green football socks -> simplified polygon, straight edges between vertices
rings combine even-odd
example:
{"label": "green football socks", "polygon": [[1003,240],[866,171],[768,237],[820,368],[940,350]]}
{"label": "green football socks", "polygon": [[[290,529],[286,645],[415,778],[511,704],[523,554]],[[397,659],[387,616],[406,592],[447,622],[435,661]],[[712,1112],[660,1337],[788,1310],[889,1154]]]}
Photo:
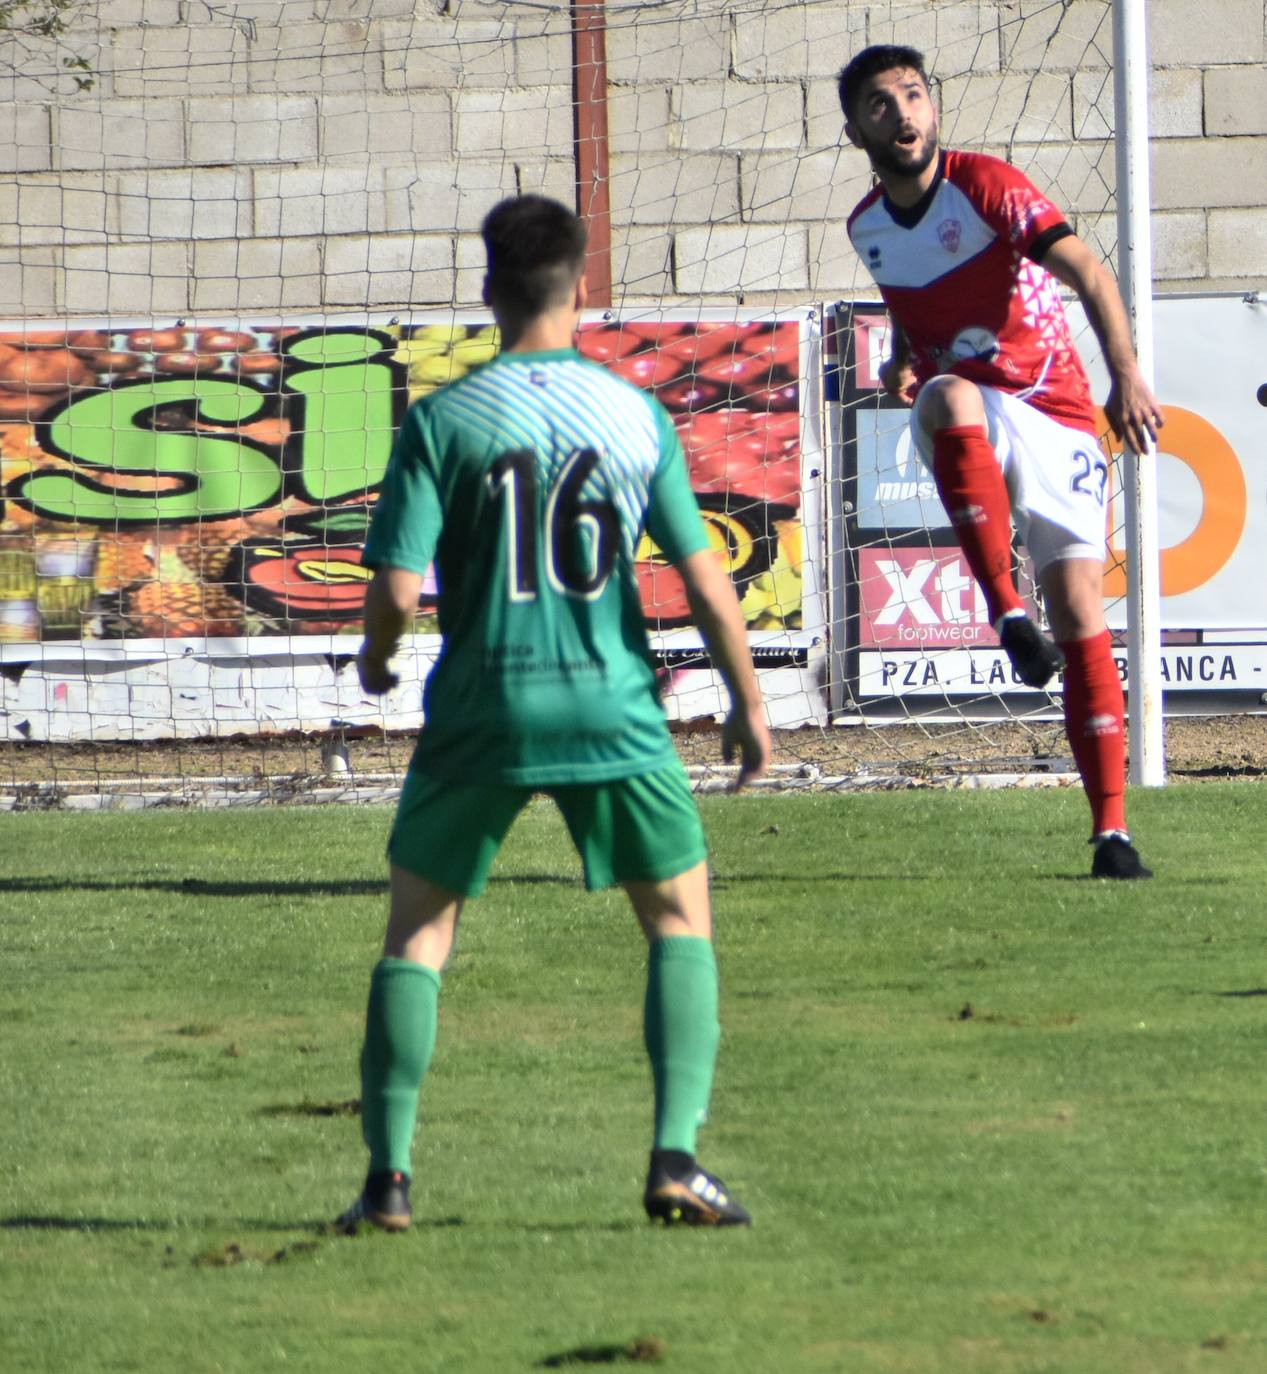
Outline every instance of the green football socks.
{"label": "green football socks", "polygon": [[440,974],[420,964],[396,958],[382,958],[373,970],[361,1060],[362,1102],[362,1133],[370,1152],[369,1172],[396,1171],[411,1174],[411,1149],[416,1120],[419,1092],[435,1046]]}
{"label": "green football socks", "polygon": [[644,1014],[644,1034],[655,1086],[655,1125],[654,1148],[694,1154],[697,1128],[706,1117],[719,1038],[717,969],[711,940],[697,937],[669,937],[652,942]]}

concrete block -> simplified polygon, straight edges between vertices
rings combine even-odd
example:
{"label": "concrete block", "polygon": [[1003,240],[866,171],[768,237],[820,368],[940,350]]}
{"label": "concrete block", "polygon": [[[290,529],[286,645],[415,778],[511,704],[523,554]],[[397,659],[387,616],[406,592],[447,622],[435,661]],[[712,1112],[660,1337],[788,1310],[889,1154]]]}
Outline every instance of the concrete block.
{"label": "concrete block", "polygon": [[285,308],[319,310],[321,303],[321,261],[319,241],[294,239],[269,243],[262,241],[201,242],[194,247],[193,309],[201,313],[214,311],[271,310]]}
{"label": "concrete block", "polygon": [[[1199,71],[1184,68],[1154,69],[1150,72],[1149,89],[1149,132],[1152,139],[1198,137],[1203,133],[1202,94],[1202,76]],[[1259,68],[1260,75],[1267,80],[1267,69]]]}
{"label": "concrete block", "polygon": [[619,83],[680,82],[707,79],[722,79],[729,73],[731,62],[731,25],[722,6],[718,14],[705,18],[680,18],[662,9],[639,13],[634,9],[609,15],[606,46],[609,81]]}
{"label": "concrete block", "polygon": [[1208,234],[1205,211],[1197,210],[1192,212],[1154,213],[1151,218],[1154,281],[1191,281],[1213,275],[1210,270]]}
{"label": "concrete block", "polygon": [[1149,59],[1154,66],[1200,66],[1262,62],[1267,55],[1264,45],[1264,8],[1262,0],[1217,0],[1213,3],[1199,4],[1189,0],[1148,0],[1148,37]]}
{"label": "concrete block", "polygon": [[806,83],[805,93],[806,109],[807,143],[810,149],[819,149],[841,145],[846,142],[843,128],[844,118],[838,96],[835,77],[814,80]]}
{"label": "concrete block", "polygon": [[571,155],[573,140],[573,120],[570,88],[565,86],[494,91],[482,89],[458,90],[455,99],[456,125],[456,146],[463,157],[490,153],[529,154],[536,156]]}
{"label": "concrete block", "polygon": [[413,21],[384,20],[382,41],[384,85],[387,90],[394,91],[421,87],[449,91],[471,87],[491,87],[502,91],[515,83],[514,27],[507,21],[456,21],[446,18],[419,18]]}
{"label": "concrete block", "polygon": [[1267,218],[1260,207],[1231,209],[1214,209],[1209,212],[1209,275],[1215,279],[1233,277],[1267,279]]}
{"label": "concrete block", "polygon": [[318,98],[321,161],[344,159],[360,163],[368,159],[448,160],[453,152],[451,99],[445,92],[404,91],[394,94],[370,93],[355,94],[335,93]]}
{"label": "concrete block", "polygon": [[117,168],[180,164],[185,157],[184,114],[181,102],[173,98],[158,98],[150,100],[119,99],[89,107],[62,104],[55,112],[55,156],[58,167],[69,169]]}
{"label": "concrete block", "polygon": [[223,96],[236,92],[245,92],[249,84],[251,50],[248,25],[231,23],[181,24],[170,26],[139,26],[114,30],[110,35],[113,90],[117,96]]}
{"label": "concrete block", "polygon": [[632,225],[614,234],[611,259],[614,303],[626,298],[660,298],[674,293],[673,266],[673,235],[667,226],[648,226]]}
{"label": "concrete block", "polygon": [[416,5],[415,0],[312,0],[311,10],[313,18],[326,24],[339,21],[364,19],[372,15],[374,19],[409,17],[415,12]]}
{"label": "concrete block", "polygon": [[100,178],[69,178],[39,182],[32,178],[23,180],[16,189],[16,219],[12,221],[24,245],[39,243],[54,244],[103,241],[110,228],[106,187]]}
{"label": "concrete block", "polygon": [[670,146],[670,88],[666,86],[610,86],[608,92],[608,127],[610,153],[650,154],[667,152]]}
{"label": "concrete block", "polygon": [[[95,26],[86,23],[70,30],[58,44],[23,34],[19,40],[8,36],[6,30],[0,30],[0,104],[16,102],[26,106],[75,99],[80,90],[79,81],[92,76],[95,94],[104,98],[112,95],[111,56],[105,34]],[[60,67],[62,57],[83,58],[89,65],[92,73]]]}
{"label": "concrete block", "polygon": [[453,298],[455,275],[453,238],[448,235],[386,235],[374,237],[352,237],[325,241],[323,299],[331,305],[380,307],[403,310],[418,304],[450,303]]}
{"label": "concrete block", "polygon": [[384,189],[388,231],[428,233],[478,230],[484,216],[499,199],[516,193],[519,188],[514,164],[503,159],[465,159],[459,163],[424,163],[414,167],[389,167],[384,170]]}
{"label": "concrete block", "polygon": [[25,249],[19,259],[12,249],[5,249],[0,257],[0,314],[12,318],[55,316],[59,310],[57,284],[59,271],[54,262],[52,249]]}
{"label": "concrete block", "polygon": [[807,227],[803,226],[743,225],[717,225],[679,230],[674,236],[674,281],[677,292],[690,295],[719,295],[743,297],[752,292],[796,292],[808,289],[808,254]]}
{"label": "concrete block", "polygon": [[930,4],[925,0],[908,0],[889,4],[887,17],[870,11],[867,37],[869,43],[892,43],[910,45],[924,53],[929,75],[939,83],[970,72],[977,73],[999,71],[1001,67],[1001,21],[1015,9],[1012,4],[988,3],[964,4]]}
{"label": "concrete block", "polygon": [[672,106],[675,124],[672,143],[688,151],[752,149],[766,150],[799,148],[803,143],[805,110],[804,91],[800,82],[694,82],[674,88]]}
{"label": "concrete block", "polygon": [[225,238],[251,235],[251,205],[249,172],[226,168],[186,168],[116,173],[109,181],[112,202],[111,223],[115,232],[124,238],[196,240],[202,238]]}
{"label": "concrete block", "polygon": [[1223,67],[1203,73],[1205,118],[1204,132],[1210,135],[1239,135],[1267,133],[1267,66],[1260,64],[1240,67]]}
{"label": "concrete block", "polygon": [[1065,72],[1111,69],[1112,64],[1112,22],[1110,8],[1100,0],[1074,0],[1068,4],[1053,5],[1047,0],[1020,0],[1019,4],[1009,4],[1000,16],[999,33],[1002,70],[1010,72],[1034,71]]}
{"label": "concrete block", "polygon": [[382,71],[381,27],[364,18],[327,22],[294,22],[284,17],[277,26],[260,27],[253,41],[248,83],[251,91],[295,94],[309,92],[366,91],[377,87]]}
{"label": "concrete block", "polygon": [[[1112,144],[1091,142],[1086,144],[1050,144],[1026,145],[1025,156],[1014,159],[1017,165],[1036,187],[1068,216],[1080,212],[1101,213],[1114,204],[1115,168],[1114,150]],[[991,145],[984,150],[998,156],[1004,155],[1008,149]]]}
{"label": "concrete block", "polygon": [[182,0],[98,0],[98,4],[94,7],[97,20],[103,29],[114,29],[140,25],[155,26],[174,26],[182,21]]}
{"label": "concrete block", "polygon": [[189,101],[187,142],[189,162],[197,164],[233,164],[246,162],[299,161],[315,159],[318,153],[318,126],[316,101],[305,97],[243,96],[225,99],[196,99]]}
{"label": "concrete block", "polygon": [[854,52],[867,45],[866,24],[868,11],[860,6],[835,4],[788,5],[740,9],[734,16],[734,50],[733,75],[744,80],[827,80],[833,78]]}
{"label": "concrete block", "polygon": [[162,239],[215,239],[250,234],[250,174],[230,168],[182,168],[150,172],[120,172],[111,182],[114,229],[123,238]]}
{"label": "concrete block", "polygon": [[570,22],[566,11],[561,8],[558,15],[536,15],[530,10],[521,10],[515,24],[514,53],[515,84],[523,86],[553,86],[570,79],[573,63],[573,46]]}
{"label": "concrete block", "polygon": [[611,201],[614,223],[669,224],[713,223],[739,217],[739,186],[738,159],[730,156],[696,155],[661,158],[637,158],[621,155],[612,157]]}
{"label": "concrete block", "polygon": [[477,234],[461,234],[456,237],[455,250],[455,274],[454,303],[458,306],[482,307],[482,295],[484,278],[486,273],[486,257],[482,240]]}
{"label": "concrete block", "polygon": [[860,169],[851,176],[848,169],[855,159],[846,159],[837,149],[799,157],[789,154],[766,154],[744,155],[740,161],[741,194],[744,218],[757,223],[830,220],[843,221],[869,189],[871,182],[869,170]]}
{"label": "concrete block", "polygon": [[[540,160],[522,160],[515,165],[516,188],[521,192],[533,191],[570,205],[575,203],[576,191],[576,177],[574,160],[569,156]],[[490,201],[485,207],[485,212],[493,206]]]}
{"label": "concrete block", "polygon": [[50,110],[48,106],[9,103],[0,106],[0,173],[43,171],[52,167],[52,140]]}
{"label": "concrete block", "polygon": [[1267,139],[1243,137],[1239,138],[1165,139],[1154,142],[1151,147],[1153,209],[1192,209],[1195,203],[1209,208],[1254,207],[1262,205],[1262,188],[1267,182]]}
{"label": "concrete block", "polygon": [[830,222],[808,225],[808,289],[816,297],[827,300],[848,299],[878,299],[877,289],[868,271],[853,249],[841,223]]}
{"label": "concrete block", "polygon": [[188,309],[190,280],[186,245],[175,243],[152,244],[110,244],[103,246],[76,246],[65,249],[58,295],[58,308],[68,314],[113,314],[125,316],[181,315]]}
{"label": "concrete block", "polygon": [[1068,141],[1072,134],[1072,109],[1071,80],[1067,73],[976,73],[946,80],[939,89],[942,137],[946,145],[973,150],[989,142],[1017,142]]}
{"label": "concrete block", "polygon": [[291,168],[256,168],[253,173],[254,227],[256,234],[269,237],[310,236],[376,232],[387,228],[382,169],[369,165],[358,168],[316,165]]}

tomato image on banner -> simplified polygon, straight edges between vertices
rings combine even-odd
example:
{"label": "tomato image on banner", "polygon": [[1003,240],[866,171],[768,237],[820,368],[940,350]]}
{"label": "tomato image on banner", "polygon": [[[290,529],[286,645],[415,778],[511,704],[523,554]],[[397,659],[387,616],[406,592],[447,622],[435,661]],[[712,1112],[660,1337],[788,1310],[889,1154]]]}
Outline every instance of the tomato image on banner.
{"label": "tomato image on banner", "polygon": [[[118,328],[34,324],[0,336],[0,638],[7,642],[359,633],[366,576],[359,552],[400,420],[408,404],[495,357],[499,331],[486,322],[375,326],[342,320],[331,326],[154,325]],[[801,619],[799,325],[757,322],[586,323],[578,336],[579,351],[656,395],[673,415],[715,548],[731,573],[753,628],[795,627]],[[637,569],[649,624],[664,628],[690,624],[679,580],[644,540]],[[419,605],[418,633],[434,632],[434,584]]]}

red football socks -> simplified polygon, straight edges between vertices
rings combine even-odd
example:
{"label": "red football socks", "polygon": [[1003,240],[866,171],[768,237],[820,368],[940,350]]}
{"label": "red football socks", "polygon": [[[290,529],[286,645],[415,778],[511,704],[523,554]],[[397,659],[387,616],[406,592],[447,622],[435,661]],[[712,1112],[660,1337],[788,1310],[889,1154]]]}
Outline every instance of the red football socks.
{"label": "red football socks", "polygon": [[1012,580],[1011,515],[1008,495],[1000,464],[981,426],[940,428],[933,436],[933,473],[941,500],[953,525],[963,553],[984,594],[991,623],[996,624],[1005,613],[1024,609]]}
{"label": "red football socks", "polygon": [[1092,812],[1093,836],[1114,830],[1125,830],[1124,796],[1125,776],[1124,699],[1119,676],[1112,652],[1110,635],[1107,630],[1090,638],[1059,643],[1067,659],[1064,674],[1064,710],[1067,735]]}

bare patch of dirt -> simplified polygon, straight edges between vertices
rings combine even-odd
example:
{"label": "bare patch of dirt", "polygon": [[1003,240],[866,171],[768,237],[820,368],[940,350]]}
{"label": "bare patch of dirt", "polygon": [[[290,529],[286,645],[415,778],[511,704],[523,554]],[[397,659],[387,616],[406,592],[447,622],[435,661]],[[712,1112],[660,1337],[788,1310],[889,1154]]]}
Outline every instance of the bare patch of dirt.
{"label": "bare patch of dirt", "polygon": [[[136,781],[163,787],[175,784],[264,785],[278,799],[333,780],[388,782],[403,775],[412,749],[412,736],[377,732],[336,742],[326,735],[296,734],[218,739],[74,743],[0,742],[0,792],[16,795],[16,806],[36,808],[60,803],[47,789],[69,793],[121,787]],[[776,732],[775,764],[811,766],[827,777],[866,774],[926,777],[967,772],[1070,772],[1073,766],[1060,722],[1028,723],[849,726]],[[1168,775],[1174,781],[1267,777],[1267,715],[1236,715],[1172,718],[1164,724]],[[708,768],[721,765],[720,728],[705,720],[674,731],[678,750],[686,764]]]}

